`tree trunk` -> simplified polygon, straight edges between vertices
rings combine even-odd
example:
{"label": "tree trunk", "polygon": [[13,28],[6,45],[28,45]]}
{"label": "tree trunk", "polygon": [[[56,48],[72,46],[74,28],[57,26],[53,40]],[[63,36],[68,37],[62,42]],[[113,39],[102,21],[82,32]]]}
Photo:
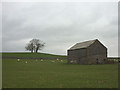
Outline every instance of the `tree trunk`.
{"label": "tree trunk", "polygon": [[33,53],[33,50],[31,50],[31,53]]}
{"label": "tree trunk", "polygon": [[38,46],[36,49],[36,54],[38,51]]}

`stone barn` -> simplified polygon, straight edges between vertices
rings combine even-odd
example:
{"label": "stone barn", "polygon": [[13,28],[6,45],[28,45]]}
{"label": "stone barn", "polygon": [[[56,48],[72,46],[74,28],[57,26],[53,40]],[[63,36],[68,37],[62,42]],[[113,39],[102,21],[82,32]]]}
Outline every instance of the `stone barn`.
{"label": "stone barn", "polygon": [[96,40],[92,40],[79,43],[76,44],[67,51],[68,57],[68,63],[83,64],[103,64],[107,62],[107,49],[97,38]]}

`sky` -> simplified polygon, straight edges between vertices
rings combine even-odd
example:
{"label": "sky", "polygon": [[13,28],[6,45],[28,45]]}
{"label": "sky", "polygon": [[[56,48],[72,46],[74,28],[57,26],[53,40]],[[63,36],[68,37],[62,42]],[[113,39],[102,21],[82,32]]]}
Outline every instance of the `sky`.
{"label": "sky", "polygon": [[68,49],[77,43],[85,41],[97,39],[101,41],[108,49],[108,56],[118,56],[118,3],[116,2],[19,2],[21,3],[15,2],[3,2],[2,5],[2,51],[5,52],[26,52],[25,47],[28,42],[32,39],[34,38],[39,39],[46,43],[45,46],[41,52],[54,54],[63,55],[67,55],[67,49]]}

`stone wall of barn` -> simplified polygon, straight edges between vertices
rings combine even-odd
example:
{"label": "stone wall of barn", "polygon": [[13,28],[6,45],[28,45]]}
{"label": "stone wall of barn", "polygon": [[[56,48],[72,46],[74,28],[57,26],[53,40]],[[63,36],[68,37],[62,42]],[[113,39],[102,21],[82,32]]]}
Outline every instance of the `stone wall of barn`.
{"label": "stone wall of barn", "polygon": [[107,60],[106,55],[102,54],[104,55],[100,54],[102,55],[96,55],[88,56],[87,59],[87,63],[90,64],[102,64],[107,63]]}
{"label": "stone wall of barn", "polygon": [[102,45],[99,41],[96,41],[96,42],[87,48],[87,56],[88,64],[102,64],[107,62],[107,48]]}
{"label": "stone wall of barn", "polygon": [[[80,60],[84,57],[86,57],[86,49],[77,49],[75,50],[68,50],[68,54],[67,52],[68,56],[68,63],[80,63]],[[83,60],[82,59],[82,61],[83,61]],[[85,61],[84,60],[84,62],[85,62]]]}

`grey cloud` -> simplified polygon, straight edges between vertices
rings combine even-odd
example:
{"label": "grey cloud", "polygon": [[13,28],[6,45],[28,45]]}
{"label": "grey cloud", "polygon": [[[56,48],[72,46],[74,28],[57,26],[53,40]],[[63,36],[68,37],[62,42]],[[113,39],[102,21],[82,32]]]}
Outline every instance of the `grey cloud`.
{"label": "grey cloud", "polygon": [[[72,46],[74,44],[81,41],[95,39],[97,38],[107,45],[110,51],[108,56],[116,56],[117,54],[117,41],[114,41],[118,38],[117,23],[117,3],[19,3],[4,3],[3,6],[3,51],[24,51],[24,47],[29,40],[33,38],[38,38],[46,42],[46,46],[43,51],[43,52],[47,52],[57,54],[66,54],[66,50]],[[111,43],[107,41],[110,41],[115,43],[113,46],[109,45]]]}

